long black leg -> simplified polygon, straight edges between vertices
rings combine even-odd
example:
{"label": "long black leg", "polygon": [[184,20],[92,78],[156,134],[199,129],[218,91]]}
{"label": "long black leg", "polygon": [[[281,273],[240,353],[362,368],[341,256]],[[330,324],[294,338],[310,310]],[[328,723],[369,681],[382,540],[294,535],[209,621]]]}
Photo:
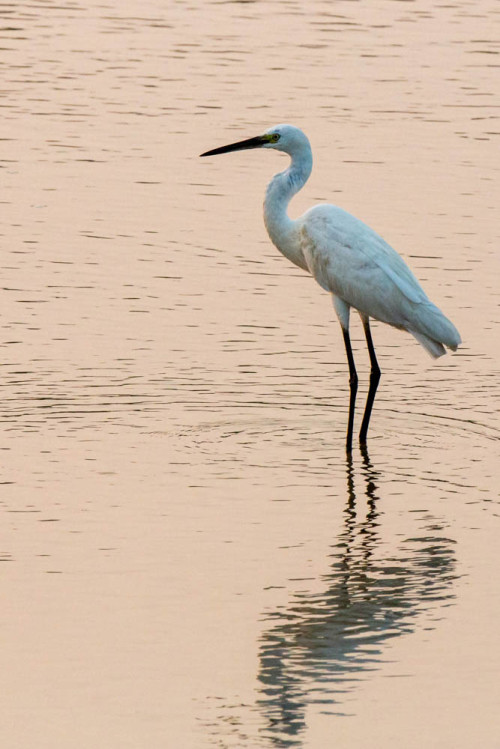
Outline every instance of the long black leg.
{"label": "long black leg", "polygon": [[348,329],[342,328],[347,357],[348,361],[350,378],[349,377],[350,391],[350,397],[347,435],[346,442],[346,451],[348,454],[352,452],[352,442],[354,418],[355,404],[358,383],[358,379],[353,356],[349,333]]}
{"label": "long black leg", "polygon": [[362,319],[371,363],[370,384],[365,409],[360,432],[359,439],[362,446],[366,445],[367,435],[370,418],[377,389],[381,376],[381,372],[376,357],[372,339],[370,327],[368,318],[363,317]]}

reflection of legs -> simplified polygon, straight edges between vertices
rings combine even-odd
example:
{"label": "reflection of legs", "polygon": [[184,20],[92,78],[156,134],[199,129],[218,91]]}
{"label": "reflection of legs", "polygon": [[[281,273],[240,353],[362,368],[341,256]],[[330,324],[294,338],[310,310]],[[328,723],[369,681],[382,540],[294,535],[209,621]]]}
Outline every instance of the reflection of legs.
{"label": "reflection of legs", "polygon": [[377,473],[374,469],[369,456],[368,449],[366,444],[360,444],[360,451],[363,463],[363,472],[365,476],[366,486],[366,494],[370,511],[366,519],[368,520],[376,516],[374,514],[376,508],[375,503],[378,498],[375,494],[377,487],[375,480]]}
{"label": "reflection of legs", "polygon": [[367,433],[372,409],[381,374],[374,349],[368,317],[362,316],[362,319],[371,363],[370,384],[361,428],[359,438],[361,445],[366,445]]}
{"label": "reflection of legs", "polygon": [[352,441],[354,417],[356,395],[357,391],[358,379],[356,371],[348,329],[343,327],[343,333],[350,374],[349,382],[350,386],[350,394],[349,411],[346,444],[346,449],[347,453],[352,453]]}

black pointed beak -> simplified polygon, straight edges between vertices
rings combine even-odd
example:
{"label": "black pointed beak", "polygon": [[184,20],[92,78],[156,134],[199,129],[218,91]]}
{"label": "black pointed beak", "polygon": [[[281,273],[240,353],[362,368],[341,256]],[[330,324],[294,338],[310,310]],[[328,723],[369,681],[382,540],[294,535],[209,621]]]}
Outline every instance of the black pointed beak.
{"label": "black pointed beak", "polygon": [[208,151],[200,155],[201,157],[210,156],[241,150],[260,148],[268,141],[264,136],[259,136],[244,140]]}

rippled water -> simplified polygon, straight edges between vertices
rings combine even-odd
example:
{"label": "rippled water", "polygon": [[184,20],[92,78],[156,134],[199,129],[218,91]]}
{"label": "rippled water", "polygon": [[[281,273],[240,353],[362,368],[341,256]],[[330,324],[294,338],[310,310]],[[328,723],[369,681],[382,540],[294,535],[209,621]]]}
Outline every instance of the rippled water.
{"label": "rippled water", "polygon": [[[163,2],[21,4],[2,7],[2,184],[1,448],[2,674],[2,745],[20,747],[322,747],[498,747],[498,471],[500,424],[498,197],[498,8],[491,0],[442,4],[397,2]],[[375,323],[373,333],[383,375],[372,418],[369,451],[346,459],[344,446],[349,383],[342,338],[327,295],[275,251],[265,234],[260,209],[266,181],[285,163],[277,153],[253,152],[200,161],[197,154],[286,121],[302,127],[311,139],[316,163],[309,184],[291,205],[294,216],[318,200],[338,203],[368,222],[405,256],[429,294],[456,324],[465,342],[456,354],[432,362],[411,337]],[[367,387],[368,361],[360,325],[354,320],[352,333],[362,392]]]}

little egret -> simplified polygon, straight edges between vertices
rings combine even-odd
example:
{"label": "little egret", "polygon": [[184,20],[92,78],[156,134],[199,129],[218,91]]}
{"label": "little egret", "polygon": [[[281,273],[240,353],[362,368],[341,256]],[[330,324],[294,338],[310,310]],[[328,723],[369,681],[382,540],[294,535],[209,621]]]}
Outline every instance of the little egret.
{"label": "little egret", "polygon": [[352,451],[353,424],[358,380],[349,334],[350,307],[358,310],[364,329],[371,365],[369,390],[359,436],[360,445],[365,446],[372,408],[381,373],[374,350],[369,321],[370,317],[411,333],[435,359],[445,353],[445,346],[455,351],[461,340],[458,330],[428,298],[414,275],[400,256],[380,236],[364,223],[339,207],[327,204],[314,206],[295,221],[287,216],[287,207],[292,197],[304,186],[312,171],[312,152],[308,137],[299,129],[286,123],[268,129],[264,134],[205,152],[200,156],[209,156],[247,149],[263,148],[283,151],[292,158],[288,169],[273,177],[267,188],[264,205],[264,221],[271,240],[281,253],[293,263],[311,274],[323,289],[331,293],[335,310],[342,329],[349,369],[350,397],[346,445],[348,454]]}

